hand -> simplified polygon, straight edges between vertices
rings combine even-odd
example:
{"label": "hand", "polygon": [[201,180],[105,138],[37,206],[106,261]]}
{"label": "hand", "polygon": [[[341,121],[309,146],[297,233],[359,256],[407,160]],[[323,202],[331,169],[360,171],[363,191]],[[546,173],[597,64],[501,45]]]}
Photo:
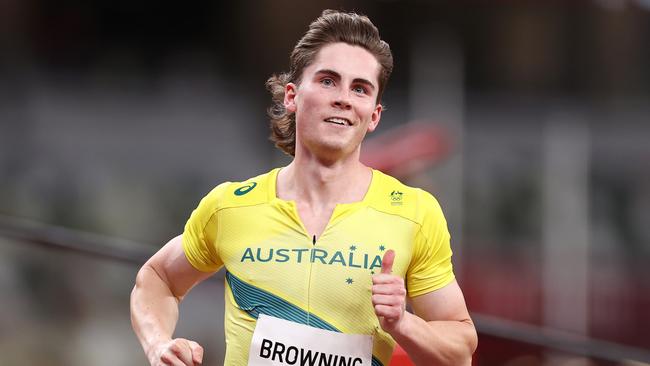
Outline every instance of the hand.
{"label": "hand", "polygon": [[196,342],[182,338],[177,338],[155,346],[148,354],[149,361],[152,366],[160,366],[164,365],[179,366],[194,366],[202,364],[203,352],[203,348]]}
{"label": "hand", "polygon": [[390,333],[398,329],[404,316],[406,305],[406,291],[403,279],[398,276],[392,275],[392,267],[394,262],[395,254],[394,250],[388,250],[383,256],[381,273],[373,276],[372,297],[372,302],[374,307],[375,313],[379,319],[382,329]]}

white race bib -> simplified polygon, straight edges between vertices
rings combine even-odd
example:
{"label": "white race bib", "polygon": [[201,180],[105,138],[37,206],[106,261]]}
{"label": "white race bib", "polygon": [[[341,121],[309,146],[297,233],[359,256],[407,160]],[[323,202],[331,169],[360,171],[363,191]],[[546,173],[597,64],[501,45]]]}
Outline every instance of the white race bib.
{"label": "white race bib", "polygon": [[249,366],[287,365],[304,366],[335,365],[358,366],[371,366],[373,340],[371,335],[351,334],[345,334],[321,329],[261,314],[259,315],[251,344],[248,363]]}

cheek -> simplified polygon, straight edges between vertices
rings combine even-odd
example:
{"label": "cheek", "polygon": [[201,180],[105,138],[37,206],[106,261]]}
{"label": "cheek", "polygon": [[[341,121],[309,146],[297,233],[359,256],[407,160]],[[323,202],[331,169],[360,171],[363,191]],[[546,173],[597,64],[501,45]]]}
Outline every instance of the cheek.
{"label": "cheek", "polygon": [[311,112],[310,111],[314,109],[316,105],[316,102],[312,96],[307,93],[306,93],[301,96],[301,97],[298,104],[297,103],[298,111],[302,111],[303,114],[307,114]]}
{"label": "cheek", "polygon": [[374,114],[376,109],[374,103],[373,103],[365,106],[364,105],[363,113],[366,118],[368,121],[372,121]]}
{"label": "cheek", "polygon": [[302,129],[307,129],[307,125],[311,124],[308,120],[313,119],[314,111],[315,113],[315,108],[311,105],[307,103],[301,103],[298,107],[295,113],[297,128],[299,129],[304,128]]}

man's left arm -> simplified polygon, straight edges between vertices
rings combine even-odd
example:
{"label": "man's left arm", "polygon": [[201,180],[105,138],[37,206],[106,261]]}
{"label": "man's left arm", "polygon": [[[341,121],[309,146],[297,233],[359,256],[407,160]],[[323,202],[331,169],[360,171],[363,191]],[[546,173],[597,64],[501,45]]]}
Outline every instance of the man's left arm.
{"label": "man's left arm", "polygon": [[381,326],[387,332],[402,346],[416,365],[470,365],[472,355],[477,346],[477,334],[468,312],[462,292],[455,280],[440,289],[410,299],[414,314],[405,311],[406,303],[406,290],[402,278],[391,274],[395,253],[391,250],[384,255],[381,274],[373,276],[372,301]]}

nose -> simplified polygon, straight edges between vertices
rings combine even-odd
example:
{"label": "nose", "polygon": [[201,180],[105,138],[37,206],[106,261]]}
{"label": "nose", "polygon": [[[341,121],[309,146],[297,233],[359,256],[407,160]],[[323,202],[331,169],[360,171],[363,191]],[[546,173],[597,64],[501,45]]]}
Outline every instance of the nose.
{"label": "nose", "polygon": [[340,109],[347,110],[351,109],[351,104],[350,99],[348,94],[344,92],[341,92],[336,96],[333,102],[333,106]]}

